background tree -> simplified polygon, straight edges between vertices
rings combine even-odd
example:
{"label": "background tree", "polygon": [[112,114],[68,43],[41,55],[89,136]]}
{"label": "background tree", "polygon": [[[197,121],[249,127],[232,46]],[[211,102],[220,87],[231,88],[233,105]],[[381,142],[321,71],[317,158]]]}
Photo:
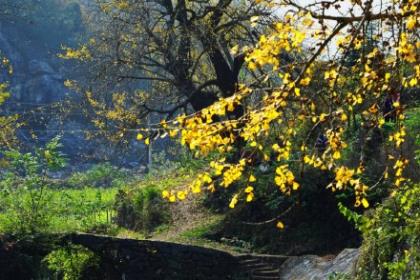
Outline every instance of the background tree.
{"label": "background tree", "polygon": [[[4,148],[8,147],[9,148],[14,145],[15,145],[17,140],[15,134],[15,129],[19,126],[17,122],[19,116],[8,113],[3,104],[10,96],[10,92],[8,90],[8,85],[7,81],[0,80],[0,147]],[[3,57],[0,49],[0,71],[6,76],[13,74],[13,69],[11,65],[9,60],[5,57]]]}
{"label": "background tree", "polygon": [[[241,71],[246,75],[247,70],[243,68],[246,47],[255,43],[262,30],[270,25],[275,17],[268,7],[257,5],[258,1],[232,1],[221,0],[208,2],[198,1],[99,1],[102,13],[98,23],[102,27],[95,29],[89,43],[78,50],[67,49],[63,57],[85,59],[91,67],[93,75],[88,82],[90,89],[86,93],[87,100],[97,118],[96,122],[102,129],[105,125],[108,131],[117,126],[118,135],[128,129],[136,129],[140,127],[139,121],[151,112],[165,115],[169,119],[182,110],[186,112],[198,111],[212,104],[221,97],[230,97],[237,91]],[[238,117],[244,113],[239,106],[229,114]],[[253,28],[258,23],[259,28]]]}

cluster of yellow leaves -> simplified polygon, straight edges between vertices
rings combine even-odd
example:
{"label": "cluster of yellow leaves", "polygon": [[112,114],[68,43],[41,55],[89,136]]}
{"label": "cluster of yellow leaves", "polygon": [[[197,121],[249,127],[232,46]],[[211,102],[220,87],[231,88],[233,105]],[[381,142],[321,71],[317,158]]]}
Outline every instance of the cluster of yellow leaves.
{"label": "cluster of yellow leaves", "polygon": [[389,140],[395,143],[395,144],[398,149],[405,140],[406,133],[405,130],[404,126],[401,126],[398,131],[393,134],[389,137]]}
{"label": "cluster of yellow leaves", "polygon": [[369,203],[366,198],[368,186],[361,182],[360,178],[355,178],[356,175],[362,173],[363,168],[359,167],[357,170],[351,169],[345,166],[340,166],[335,169],[335,177],[334,182],[329,184],[326,188],[331,188],[334,193],[337,190],[343,190],[348,185],[352,186],[354,190],[355,194],[355,206],[357,207],[361,205],[366,208],[369,207]]}
{"label": "cluster of yellow leaves", "polygon": [[289,52],[292,50],[300,53],[302,43],[306,36],[304,32],[300,31],[293,26],[294,21],[291,19],[287,22],[279,22],[274,26],[275,30],[270,36],[261,36],[258,43],[257,47],[247,56],[246,61],[250,70],[254,70],[258,67],[261,67],[265,65],[271,65],[273,70],[277,70],[281,63],[279,56],[282,51]]}
{"label": "cluster of yellow leaves", "polygon": [[65,59],[76,59],[82,61],[87,61],[91,59],[92,58],[92,54],[91,53],[86,45],[82,45],[79,49],[75,49],[67,47],[63,47],[63,49],[64,53],[60,54],[59,55],[60,58]]}
{"label": "cluster of yellow leaves", "polygon": [[290,196],[291,190],[298,190],[300,186],[298,182],[295,181],[295,177],[292,171],[289,170],[289,166],[287,165],[282,165],[276,168],[275,184],[279,187],[282,193],[289,194]]}
{"label": "cluster of yellow leaves", "polygon": [[221,99],[199,113],[192,116],[179,115],[174,123],[174,124],[180,126],[169,128],[164,122],[163,127],[169,129],[169,134],[172,138],[180,134],[181,144],[186,145],[193,151],[197,151],[197,155],[207,155],[212,151],[216,150],[220,152],[230,151],[232,149],[231,145],[234,141],[234,131],[237,127],[238,121],[226,120],[227,121],[214,122],[214,118],[221,118],[233,111],[238,104],[240,104],[241,100],[247,96],[252,92],[249,88],[242,86],[236,94],[231,97]]}
{"label": "cluster of yellow leaves", "polygon": [[398,158],[400,159],[397,159],[393,167],[393,168],[395,172],[395,185],[398,187],[400,187],[401,183],[402,183],[406,180],[403,176],[403,172],[405,167],[408,163],[408,160],[403,158]]}
{"label": "cluster of yellow leaves", "polygon": [[7,89],[8,89],[8,84],[6,83],[0,83],[0,105],[5,102],[5,100],[9,98],[10,96],[10,94]]}

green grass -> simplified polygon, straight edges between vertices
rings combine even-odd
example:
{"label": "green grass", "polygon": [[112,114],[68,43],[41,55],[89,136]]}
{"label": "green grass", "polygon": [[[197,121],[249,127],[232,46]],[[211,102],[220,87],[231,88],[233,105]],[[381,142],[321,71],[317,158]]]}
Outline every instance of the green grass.
{"label": "green grass", "polygon": [[[44,198],[42,202],[45,208],[44,212],[47,217],[48,224],[47,228],[49,232],[58,233],[80,231],[88,231],[92,228],[97,226],[111,223],[111,218],[114,214],[112,208],[115,195],[117,191],[117,188],[109,189],[88,188],[78,189],[49,189],[45,188],[42,194]],[[6,231],[11,228],[12,218],[18,213],[13,213],[13,209],[5,209],[0,214],[0,232]],[[31,198],[30,192],[23,192],[19,199],[24,203],[28,203]]]}
{"label": "green grass", "polygon": [[225,217],[222,215],[215,215],[210,217],[195,227],[189,230],[182,232],[179,237],[185,239],[200,239],[205,238],[210,234],[215,231],[215,230],[223,219]]}
{"label": "green grass", "polygon": [[53,215],[54,219],[53,222],[55,231],[63,232],[68,231],[83,231],[88,230],[92,227],[98,225],[111,223],[111,218],[114,214],[112,209],[115,195],[117,191],[117,188],[107,189],[85,188],[79,190],[67,189],[58,191],[54,190],[50,190],[53,194],[53,203],[55,207],[57,215]]}

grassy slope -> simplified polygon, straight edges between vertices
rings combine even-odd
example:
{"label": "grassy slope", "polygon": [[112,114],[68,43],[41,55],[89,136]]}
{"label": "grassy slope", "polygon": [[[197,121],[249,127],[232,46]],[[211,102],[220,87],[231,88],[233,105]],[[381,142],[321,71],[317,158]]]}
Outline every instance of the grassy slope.
{"label": "grassy slope", "polygon": [[[184,201],[169,204],[169,210],[171,218],[169,222],[158,227],[152,232],[146,236],[142,233],[136,232],[122,228],[119,228],[115,235],[121,238],[135,238],[139,239],[148,238],[153,240],[157,240],[187,244],[220,249],[234,253],[247,251],[246,249],[219,242],[208,238],[223,220],[225,215],[213,213],[203,205],[203,196],[197,195],[188,198]],[[126,191],[133,191],[152,186],[160,190],[169,189],[175,190],[185,188],[192,180],[199,170],[196,168],[170,168],[157,170],[139,180],[127,187]]]}

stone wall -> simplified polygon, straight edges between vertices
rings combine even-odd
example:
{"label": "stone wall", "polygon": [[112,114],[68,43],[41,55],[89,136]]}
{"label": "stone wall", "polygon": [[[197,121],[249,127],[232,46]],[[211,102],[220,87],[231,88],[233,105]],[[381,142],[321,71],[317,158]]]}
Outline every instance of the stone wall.
{"label": "stone wall", "polygon": [[236,258],[225,252],[199,247],[156,241],[124,239],[103,236],[83,234],[74,234],[65,238],[73,243],[79,244],[90,249],[101,258],[101,268],[108,279],[123,279],[127,280],[142,279],[169,279],[173,280],[180,279],[208,280],[213,279],[234,279],[234,275],[237,271],[238,264]]}
{"label": "stone wall", "polygon": [[70,242],[81,245],[93,251],[100,260],[99,267],[86,270],[82,279],[95,280],[208,280],[250,279],[281,280],[319,280],[328,279],[335,275],[346,275],[352,280],[355,270],[355,266],[359,253],[359,249],[346,249],[336,256],[332,255],[321,257],[312,255],[296,256],[268,255],[251,254],[233,255],[226,252],[200,247],[158,241],[126,239],[97,235],[77,233],[65,236],[40,236],[24,240],[19,240],[0,236],[0,280],[57,279],[41,267],[42,259],[51,251]]}

